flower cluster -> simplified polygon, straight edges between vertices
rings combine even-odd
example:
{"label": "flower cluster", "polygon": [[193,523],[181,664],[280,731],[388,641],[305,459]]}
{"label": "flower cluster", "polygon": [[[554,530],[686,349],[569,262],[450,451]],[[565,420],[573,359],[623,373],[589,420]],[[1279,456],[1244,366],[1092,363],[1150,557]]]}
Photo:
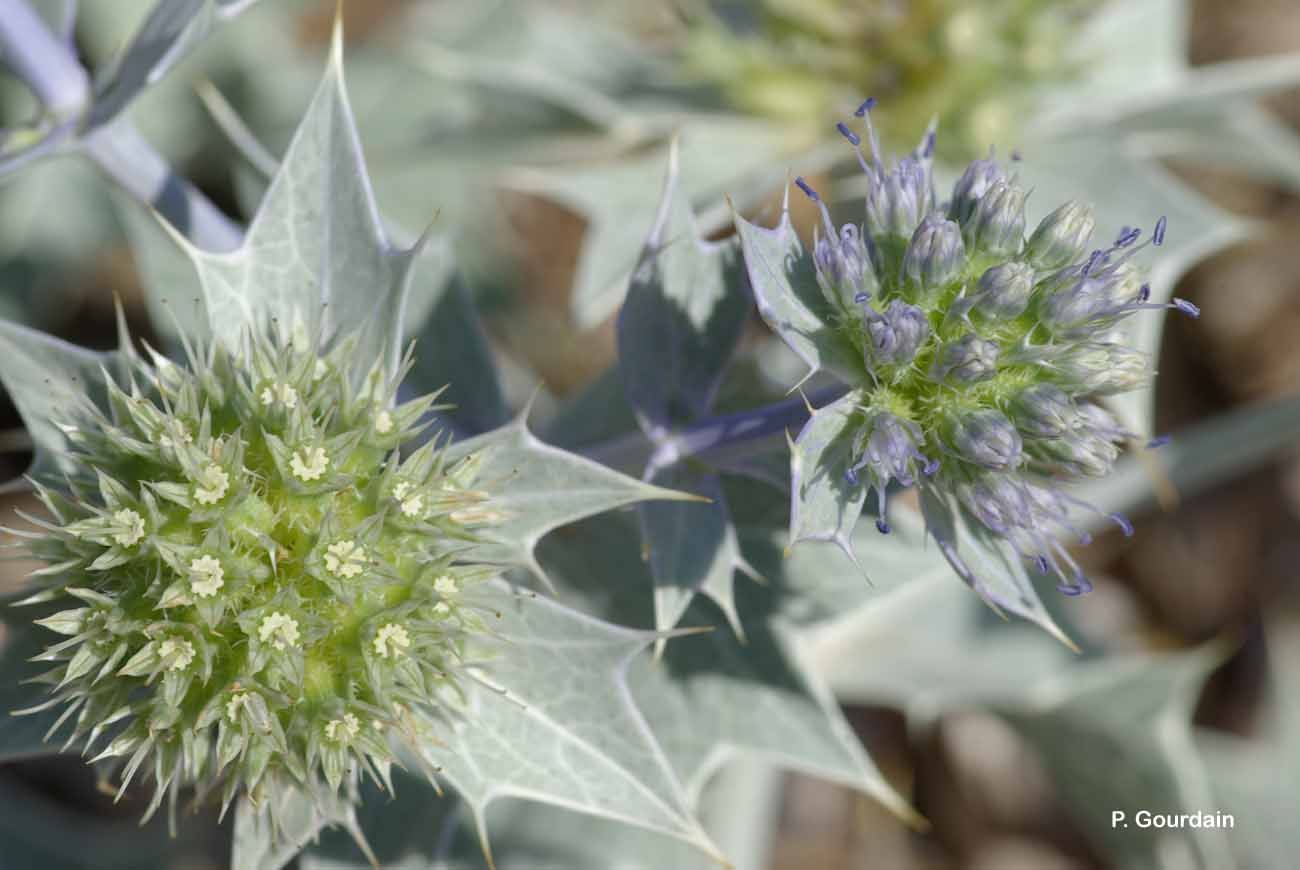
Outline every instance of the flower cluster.
{"label": "flower cluster", "polygon": [[434,395],[393,406],[397,376],[355,375],[353,343],[342,339],[325,350],[250,338],[238,353],[214,341],[181,366],[157,354],[130,357],[120,382],[108,378],[103,410],[87,402],[63,421],[75,470],[62,488],[37,487],[50,515],[30,549],[49,566],[37,572],[45,586],[28,603],[72,599],[76,604],[38,621],[65,638],[38,657],[55,665],[38,678],[50,686],[50,699],[30,712],[63,707],[53,731],[71,722],[70,738],[121,764],[123,790],[142,766],[156,781],[151,813],[185,784],[221,793],[225,806],[240,792],[257,801],[273,783],[324,797],[363,770],[386,785],[393,756],[389,735],[417,736],[419,728],[455,698],[465,639],[485,626],[463,590],[492,573],[471,558],[483,526],[496,518],[487,494],[476,487],[480,456],[451,460],[435,439],[402,457],[398,449],[424,430]]}
{"label": "flower cluster", "polygon": [[[1059,207],[1026,234],[1025,190],[992,155],[969,164],[946,202],[940,202],[932,177],[933,132],[910,154],[886,166],[871,126],[869,99],[856,113],[865,120],[870,153],[864,153],[862,138],[843,123],[838,127],[855,151],[869,182],[864,223],[836,228],[818,194],[800,178],[796,184],[821,207],[822,223],[813,252],[817,278],[836,332],[861,361],[860,376],[852,385],[859,402],[846,478],[850,486],[869,486],[878,494],[880,531],[887,532],[885,500],[890,485],[919,485],[955,504],[1044,572],[1056,575],[1065,594],[1081,594],[1091,586],[1058,537],[1072,531],[1071,511],[1088,507],[1063,492],[1060,482],[1109,473],[1125,440],[1133,438],[1100,403],[1104,397],[1137,388],[1148,378],[1148,359],[1125,344],[1120,321],[1140,310],[1169,307],[1195,317],[1196,307],[1177,298],[1168,306],[1153,303],[1133,256],[1147,245],[1163,244],[1166,222],[1160,218],[1147,240],[1137,228],[1125,228],[1111,244],[1091,248],[1095,220],[1088,207],[1074,201]],[[973,576],[950,546],[943,547],[964,578]],[[1128,522],[1116,515],[1115,522],[1128,533]]]}
{"label": "flower cluster", "polygon": [[1079,0],[987,0],[978,4],[956,0],[899,3],[824,0],[814,3],[793,3],[786,0],[757,0],[750,4],[733,4],[726,14],[693,16],[684,54],[689,68],[717,84],[732,102],[750,112],[806,125],[815,132],[828,114],[862,93],[877,93],[888,101],[891,130],[913,136],[935,115],[946,119],[955,154],[970,154],[989,142],[1013,139],[1035,86],[1066,78],[1070,73],[1068,47],[1090,5]]}

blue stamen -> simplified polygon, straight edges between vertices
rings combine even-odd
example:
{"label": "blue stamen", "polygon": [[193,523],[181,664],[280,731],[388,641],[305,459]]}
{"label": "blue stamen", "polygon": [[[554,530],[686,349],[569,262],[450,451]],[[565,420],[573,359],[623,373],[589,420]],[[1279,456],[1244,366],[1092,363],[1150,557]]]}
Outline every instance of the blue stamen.
{"label": "blue stamen", "polygon": [[861,140],[859,136],[847,127],[846,123],[840,122],[835,126],[842,136],[852,145],[856,147],[861,144]]}
{"label": "blue stamen", "polygon": [[866,292],[859,292],[853,297],[853,301],[857,304],[861,305],[869,301],[870,297],[870,293]]}
{"label": "blue stamen", "polygon": [[1163,435],[1152,438],[1146,445],[1148,449],[1157,449],[1166,445],[1172,441],[1172,436],[1168,435]]}
{"label": "blue stamen", "polygon": [[801,189],[808,198],[815,202],[820,202],[820,195],[800,176],[795,179],[796,185]]}
{"label": "blue stamen", "polygon": [[1115,243],[1116,247],[1127,247],[1136,241],[1141,235],[1141,231],[1139,228],[1126,226],[1122,230]]}
{"label": "blue stamen", "polygon": [[936,139],[936,133],[933,131],[928,132],[923,145],[922,152],[922,156],[927,158],[933,155],[935,149]]}
{"label": "blue stamen", "polygon": [[884,518],[878,518],[875,523],[876,527],[881,534],[890,534],[891,528]]}
{"label": "blue stamen", "polygon": [[1149,283],[1143,283],[1139,289],[1138,298],[1138,302],[1143,303],[1147,302],[1149,300],[1151,289]]}
{"label": "blue stamen", "polygon": [[876,97],[868,97],[858,108],[854,113],[855,116],[860,118],[865,116],[876,104]]}
{"label": "blue stamen", "polygon": [[1179,298],[1174,298],[1171,303],[1172,307],[1193,318],[1199,318],[1200,314],[1200,308],[1189,301]]}
{"label": "blue stamen", "polygon": [[1115,522],[1125,536],[1130,538],[1134,533],[1134,528],[1129,520],[1121,514],[1117,513],[1113,513],[1108,516],[1114,522]]}
{"label": "blue stamen", "polygon": [[1167,224],[1167,217],[1162,216],[1157,222],[1153,232],[1152,243],[1157,246],[1163,245]]}

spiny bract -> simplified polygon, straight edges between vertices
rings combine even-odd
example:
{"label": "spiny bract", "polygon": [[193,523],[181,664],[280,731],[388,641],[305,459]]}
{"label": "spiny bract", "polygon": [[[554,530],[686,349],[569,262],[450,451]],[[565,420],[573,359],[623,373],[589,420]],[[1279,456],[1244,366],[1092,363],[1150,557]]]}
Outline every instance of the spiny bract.
{"label": "spiny bract", "polygon": [[428,395],[394,407],[394,392],[404,370],[386,379],[377,365],[365,379],[354,377],[353,343],[344,339],[322,353],[307,343],[249,339],[238,353],[213,341],[182,366],[150,351],[151,362],[132,353],[120,387],[106,371],[105,412],[86,400],[62,424],[71,448],[67,487],[37,487],[51,515],[29,548],[49,566],[36,572],[49,587],[27,600],[34,603],[70,596],[78,605],[39,621],[66,638],[38,658],[58,664],[39,678],[51,686],[51,699],[30,712],[65,707],[52,732],[71,721],[70,743],[84,739],[87,755],[102,737],[110,740],[97,759],[120,758],[123,790],[142,765],[156,780],[152,812],[183,785],[196,784],[202,795],[220,787],[225,807],[241,791],[257,802],[272,785],[301,790],[323,804],[363,768],[384,785],[393,759],[389,734],[421,735],[413,710],[437,714],[454,699],[464,639],[484,627],[477,611],[461,599],[465,587],[493,573],[472,561],[478,529],[498,518],[486,493],[476,488],[477,455],[449,463],[435,439],[401,458],[397,449],[420,433],[436,398]]}
{"label": "spiny bract", "polygon": [[[956,183],[948,202],[939,205],[932,175],[933,130],[911,154],[886,167],[870,123],[871,99],[856,114],[866,119],[871,154],[863,154],[861,137],[842,122],[838,128],[854,149],[869,183],[863,225],[846,224],[837,230],[818,194],[801,178],[796,184],[821,207],[822,225],[813,252],[817,281],[831,313],[831,327],[862,362],[849,399],[856,403],[850,458],[843,473],[850,488],[871,487],[879,499],[879,530],[889,532],[884,504],[890,484],[915,485],[957,505],[1045,573],[1055,574],[1065,594],[1085,593],[1091,584],[1058,539],[1059,532],[1072,532],[1071,510],[1090,507],[1064,493],[1059,482],[1108,474],[1129,434],[1100,403],[1103,397],[1134,389],[1148,380],[1149,359],[1126,345],[1119,321],[1139,310],[1170,307],[1196,316],[1195,306],[1177,298],[1168,307],[1149,302],[1149,288],[1132,259],[1146,244],[1162,245],[1166,222],[1160,218],[1147,243],[1137,228],[1124,228],[1112,244],[1089,251],[1096,220],[1088,206],[1072,201],[1054,210],[1025,238],[1025,192],[992,156],[971,163]],[[939,523],[929,528],[961,576],[975,586],[974,577]],[[1111,517],[1127,534],[1131,529],[1124,517]]]}

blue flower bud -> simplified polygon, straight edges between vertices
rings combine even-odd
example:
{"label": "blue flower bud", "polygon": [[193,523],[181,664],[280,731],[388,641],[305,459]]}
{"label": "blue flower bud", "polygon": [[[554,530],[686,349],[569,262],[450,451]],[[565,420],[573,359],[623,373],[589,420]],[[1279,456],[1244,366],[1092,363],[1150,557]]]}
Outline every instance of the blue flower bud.
{"label": "blue flower bud", "polygon": [[968,333],[955,341],[947,343],[941,348],[935,359],[931,374],[934,379],[956,384],[969,384],[988,378],[996,372],[999,350],[998,344],[984,339],[973,333]]}
{"label": "blue flower bud", "polygon": [[866,197],[866,229],[873,238],[888,236],[908,238],[931,208],[933,197],[931,177],[927,165],[916,157],[904,157],[894,169],[881,177],[873,184]]}
{"label": "blue flower bud", "polygon": [[963,225],[963,234],[968,246],[972,251],[1001,256],[1013,255],[1019,252],[1023,241],[1025,225],[1025,193],[1020,187],[1000,179],[992,184],[977,204],[972,215]]}
{"label": "blue flower bud", "polygon": [[1078,424],[1080,420],[1078,412],[1069,396],[1058,387],[1050,384],[1036,384],[1020,392],[1010,403],[1010,413],[1020,432],[1029,437],[1043,438],[1060,436]]}
{"label": "blue flower bud", "polygon": [[964,225],[974,215],[977,205],[992,185],[1005,177],[1000,165],[990,157],[972,162],[955,185],[948,209],[948,217]]}
{"label": "blue flower bud", "polygon": [[877,286],[875,273],[871,265],[868,253],[858,228],[852,224],[846,224],[840,228],[838,236],[819,236],[815,244],[813,256],[818,283],[826,299],[834,306],[847,310],[854,310],[863,298],[869,297],[875,293]]}
{"label": "blue flower bud", "polygon": [[947,440],[954,452],[964,460],[990,470],[1007,470],[1019,466],[1022,460],[1022,439],[1014,426],[1006,416],[997,410],[984,409],[965,413],[950,414],[947,419],[946,434]]}
{"label": "blue flower bud", "polygon": [[872,414],[864,427],[856,434],[853,449],[858,461],[845,473],[849,483],[856,485],[863,470],[877,495],[879,516],[876,526],[884,534],[890,531],[887,521],[887,489],[892,480],[903,486],[910,486],[916,483],[919,475],[931,476],[938,470],[939,464],[922,454],[919,448],[924,439],[922,431],[916,423],[887,412],[878,412]]}
{"label": "blue flower bud", "polygon": [[1023,313],[1028,305],[1034,289],[1034,269],[1026,263],[1011,261],[991,267],[983,273],[969,299],[970,307],[975,311],[992,319],[1012,319]]}
{"label": "blue flower bud", "polygon": [[1086,251],[1095,227],[1095,218],[1090,207],[1076,201],[1071,201],[1058,208],[1042,220],[1031,236],[1026,246],[1026,254],[1029,261],[1039,269],[1057,269],[1080,260]]}
{"label": "blue flower bud", "polygon": [[923,309],[894,298],[883,313],[868,312],[866,319],[866,328],[869,340],[866,350],[866,363],[872,370],[881,365],[905,365],[911,362],[930,335],[930,324]]}
{"label": "blue flower bud", "polygon": [[904,280],[914,287],[919,287],[926,297],[958,278],[965,264],[965,251],[959,226],[955,222],[932,216],[918,226],[907,247],[902,266]]}

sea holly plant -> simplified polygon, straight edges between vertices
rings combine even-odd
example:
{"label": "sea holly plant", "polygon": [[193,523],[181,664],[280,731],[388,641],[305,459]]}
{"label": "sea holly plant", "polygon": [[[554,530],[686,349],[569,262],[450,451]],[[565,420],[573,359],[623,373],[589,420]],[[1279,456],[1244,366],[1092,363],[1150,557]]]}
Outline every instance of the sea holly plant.
{"label": "sea holly plant", "polygon": [[[1150,360],[1126,344],[1117,328],[1125,318],[1148,309],[1172,308],[1195,317],[1199,311],[1187,301],[1154,304],[1135,255],[1164,241],[1167,221],[1159,217],[1149,235],[1128,226],[1113,241],[1094,247],[1094,213],[1077,200],[1062,204],[1030,230],[1025,224],[1026,191],[994,155],[972,162],[943,199],[932,176],[936,134],[932,127],[912,153],[887,164],[870,123],[871,99],[855,112],[865,123],[865,134],[839,124],[868,181],[864,220],[836,226],[818,192],[800,177],[795,184],[820,208],[821,220],[810,255],[803,250],[785,210],[777,227],[767,229],[736,219],[760,314],[814,372],[827,369],[847,387],[845,394],[815,410],[791,445],[791,540],[833,540],[853,557],[848,538],[869,494],[874,496],[877,529],[890,533],[887,502],[891,489],[916,486],[928,531],[961,579],[995,607],[1024,615],[1061,635],[1042,606],[1025,569],[1053,578],[1065,595],[1081,595],[1092,586],[1060,538],[1073,532],[1085,543],[1073,516],[1094,509],[1067,493],[1064,482],[1108,474],[1130,434],[1105,407],[1105,397],[1135,389],[1149,378]],[[1115,514],[1110,518],[1128,535],[1129,521]]]}
{"label": "sea holly plant", "polygon": [[[486,807],[501,796],[520,795],[650,828],[717,854],[689,808],[683,788],[625,686],[629,664],[656,636],[587,617],[502,580],[505,570],[534,567],[533,548],[549,530],[584,516],[645,499],[688,497],[626,477],[535,440],[523,418],[464,442],[426,431],[437,395],[396,399],[417,349],[402,351],[400,322],[417,252],[394,249],[377,221],[342,79],[339,33],[330,67],[239,249],[217,256],[175,237],[190,262],[206,328],[183,338],[183,359],[137,350],[123,328],[117,351],[91,353],[13,324],[0,324],[6,387],[32,432],[38,453],[31,480],[46,509],[16,541],[43,562],[23,600],[49,639],[21,713],[49,724],[47,733],[86,753],[121,793],[136,779],[152,780],[151,814],[165,802],[174,814],[182,790],[239,808],[236,838],[248,866],[280,866],[324,824],[344,825],[368,849],[353,814],[362,777],[389,792],[395,763],[456,787],[474,813],[487,850]],[[14,727],[3,725],[5,755],[30,753],[31,728]]]}

